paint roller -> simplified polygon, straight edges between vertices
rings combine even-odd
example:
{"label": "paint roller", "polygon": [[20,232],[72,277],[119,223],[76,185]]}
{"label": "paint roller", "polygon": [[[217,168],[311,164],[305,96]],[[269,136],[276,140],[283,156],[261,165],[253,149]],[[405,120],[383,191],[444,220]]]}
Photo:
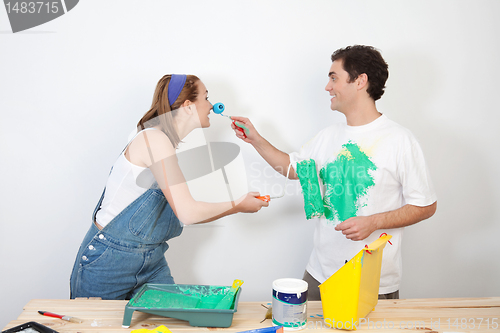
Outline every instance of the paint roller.
{"label": "paint roller", "polygon": [[220,115],[228,118],[232,120],[232,122],[237,129],[244,135],[244,138],[246,138],[245,129],[248,130],[246,127],[242,126],[238,126],[235,121],[230,118],[232,117],[222,114],[225,109],[225,107],[223,103],[217,103],[213,105],[213,112]]}
{"label": "paint roller", "polygon": [[283,190],[281,194],[277,196],[273,196],[267,195],[256,197],[258,199],[268,202],[272,199],[282,198],[285,194],[287,181],[288,181],[289,174],[291,166],[291,163],[290,163],[287,170],[287,173],[285,181],[283,188]]}

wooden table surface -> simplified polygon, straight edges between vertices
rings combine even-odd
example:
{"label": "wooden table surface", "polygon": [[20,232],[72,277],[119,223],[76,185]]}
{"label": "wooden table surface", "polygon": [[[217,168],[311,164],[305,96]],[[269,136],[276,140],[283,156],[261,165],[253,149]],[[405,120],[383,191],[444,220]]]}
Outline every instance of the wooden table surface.
{"label": "wooden table surface", "polygon": [[[269,302],[239,302],[237,311],[234,315],[232,326],[228,328],[214,328],[192,327],[185,321],[152,315],[136,311],[133,315],[130,328],[121,328],[126,301],[89,300],[85,299],[71,300],[59,300],[37,299],[30,301],[24,308],[22,313],[17,319],[10,322],[3,330],[23,324],[30,321],[35,321],[59,332],[84,333],[93,333],[100,332],[111,333],[116,332],[127,333],[133,330],[142,328],[153,329],[160,325],[166,325],[173,333],[180,332],[185,333],[214,331],[237,332],[272,326],[271,320],[260,321],[265,317],[266,309],[260,305]],[[416,331],[420,333],[465,332],[481,332],[496,333],[500,332],[500,297],[483,298],[410,299],[394,300],[380,300],[374,311],[369,314],[358,328],[358,331],[385,332],[403,332]],[[308,301],[308,321],[307,328],[302,331],[323,332],[333,332],[321,318],[322,312],[321,301]],[[39,310],[77,317],[83,320],[81,324],[72,323],[57,319],[39,315]]]}

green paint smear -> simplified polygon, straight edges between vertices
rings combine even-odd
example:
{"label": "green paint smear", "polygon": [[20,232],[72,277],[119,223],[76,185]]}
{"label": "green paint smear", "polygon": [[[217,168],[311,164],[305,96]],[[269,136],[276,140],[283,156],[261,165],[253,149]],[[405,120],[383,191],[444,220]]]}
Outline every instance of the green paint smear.
{"label": "green paint smear", "polygon": [[320,172],[320,177],[325,185],[325,195],[323,199],[325,208],[325,217],[330,220],[337,218],[342,222],[349,218],[357,216],[357,212],[359,208],[359,199],[367,194],[367,190],[371,187],[375,185],[374,180],[368,171],[378,169],[375,165],[364,152],[361,151],[358,145],[350,141],[342,146],[343,149],[335,161],[324,166]]}
{"label": "green paint smear", "polygon": [[134,298],[131,302],[132,306],[142,307],[150,309],[155,308],[205,309],[214,309],[216,306],[224,297],[231,288],[232,287],[218,287],[210,286],[210,288],[198,289],[180,288],[173,292],[151,289],[147,290],[137,299]]}
{"label": "green paint smear", "polygon": [[[234,120],[235,127],[236,126],[244,129],[245,134],[249,133],[250,132],[248,128],[242,123],[238,122]],[[231,117],[228,118],[232,119]]]}
{"label": "green paint smear", "polygon": [[304,200],[304,208],[307,219],[322,216],[324,212],[323,202],[320,191],[315,162],[313,159],[308,159],[297,163],[297,174],[299,178],[302,189]]}
{"label": "green paint smear", "polygon": [[246,130],[246,131],[250,131],[249,130],[244,124],[239,122],[235,122],[235,123],[237,126],[242,128]]}

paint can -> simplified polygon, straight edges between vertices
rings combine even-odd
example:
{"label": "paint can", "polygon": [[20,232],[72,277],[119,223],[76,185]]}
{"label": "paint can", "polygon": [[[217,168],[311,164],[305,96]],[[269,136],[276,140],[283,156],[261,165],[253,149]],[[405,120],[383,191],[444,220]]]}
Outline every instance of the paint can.
{"label": "paint can", "polygon": [[300,279],[288,278],[284,278],[273,281],[272,317],[273,326],[283,326],[285,330],[300,330],[306,327],[307,319],[306,307],[307,303],[308,287],[308,283]]}

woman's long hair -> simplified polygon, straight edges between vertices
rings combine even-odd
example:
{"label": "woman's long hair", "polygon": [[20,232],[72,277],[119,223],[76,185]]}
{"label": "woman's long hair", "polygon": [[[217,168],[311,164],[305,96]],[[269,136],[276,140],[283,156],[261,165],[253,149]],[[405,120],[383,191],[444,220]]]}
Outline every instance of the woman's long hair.
{"label": "woman's long hair", "polygon": [[154,93],[152,104],[150,110],[146,112],[137,125],[138,129],[140,130],[160,124],[161,129],[167,136],[175,148],[181,142],[174,123],[171,111],[179,109],[183,103],[187,100],[194,102],[198,95],[197,83],[200,79],[193,75],[187,75],[185,84],[176,101],[175,100],[171,106],[168,97],[168,91],[171,75],[165,75],[159,80]]}

